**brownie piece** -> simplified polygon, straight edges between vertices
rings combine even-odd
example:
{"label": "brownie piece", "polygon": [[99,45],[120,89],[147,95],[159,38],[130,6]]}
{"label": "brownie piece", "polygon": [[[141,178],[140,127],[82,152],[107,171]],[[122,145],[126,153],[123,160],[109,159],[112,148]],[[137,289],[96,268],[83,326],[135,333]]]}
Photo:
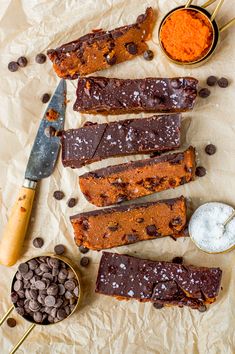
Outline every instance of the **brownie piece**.
{"label": "brownie piece", "polygon": [[141,54],[148,49],[148,45],[145,42],[151,38],[155,20],[155,15],[153,9],[150,7],[146,9],[146,13],[139,16],[134,24],[121,27],[110,31],[96,30],[83,36],[78,39],[63,45],[58,48],[48,50],[47,54],[53,64],[53,67],[57,75],[62,78],[69,79],[75,79],[80,76],[86,75],[109,67],[115,64],[132,59]]}
{"label": "brownie piece", "polygon": [[169,113],[176,112],[182,112],[190,110],[194,107],[197,94],[197,87],[198,81],[190,77],[166,78],[125,79],[110,78],[102,77],[83,77],[78,79],[77,94],[77,98],[74,105],[74,110],[84,113],[95,114],[99,113],[104,114],[121,114],[147,112],[165,112]]}
{"label": "brownie piece", "polygon": [[[100,250],[137,242],[139,241],[153,239],[178,234],[182,232],[186,224],[186,206],[185,199],[182,195],[180,198],[171,199],[141,204],[137,204],[96,210],[75,215],[70,218],[74,231],[76,246],[82,246],[95,250]],[[122,199],[125,200],[125,195]]]}
{"label": "brownie piece", "polygon": [[125,196],[126,200],[130,200],[164,190],[177,187],[194,179],[195,175],[195,148],[189,147],[186,151],[178,153],[162,155],[157,157],[111,166],[83,174],[79,179],[81,191],[89,202],[97,206],[107,206],[120,202],[120,196]]}
{"label": "brownie piece", "polygon": [[203,305],[209,304],[214,302],[219,292],[222,273],[220,268],[197,267],[190,265],[185,265],[169,262],[148,260],[115,253],[103,252],[100,262],[96,285],[96,292],[105,295],[113,296],[119,299],[135,299],[144,302],[152,302],[165,306],[175,305],[176,306],[188,306],[194,309],[198,309]]}
{"label": "brownie piece", "polygon": [[62,146],[62,162],[65,167],[79,168],[84,165],[107,158],[111,157],[135,154],[149,153],[153,151],[164,151],[178,148],[180,145],[180,135],[181,115],[173,115],[155,116],[142,119],[132,119],[101,124],[93,124],[77,129],[73,129],[62,132],[61,140]]}

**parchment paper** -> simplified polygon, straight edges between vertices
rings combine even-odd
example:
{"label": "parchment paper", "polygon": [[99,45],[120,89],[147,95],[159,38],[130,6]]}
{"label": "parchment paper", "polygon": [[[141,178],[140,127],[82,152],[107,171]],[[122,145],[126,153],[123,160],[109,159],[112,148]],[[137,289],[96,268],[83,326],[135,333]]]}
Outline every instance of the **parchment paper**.
{"label": "parchment paper", "polygon": [[[124,78],[143,78],[147,76],[157,76],[168,77],[180,75],[192,75],[199,79],[202,88],[208,75],[225,76],[231,81],[228,89],[211,88],[211,96],[207,99],[198,99],[194,112],[184,113],[184,128],[182,148],[191,144],[197,147],[199,163],[207,168],[207,176],[182,187],[154,195],[144,199],[153,200],[184,195],[189,198],[192,210],[206,201],[223,201],[235,206],[235,180],[234,176],[235,162],[235,94],[234,72],[235,62],[235,27],[223,33],[221,37],[221,44],[212,60],[200,68],[187,69],[170,64],[160,52],[157,36],[158,26],[163,15],[177,5],[182,5],[184,1],[148,0],[143,1],[131,0],[0,0],[0,53],[1,57],[0,76],[1,103],[0,108],[0,196],[1,209],[0,222],[1,231],[22,182],[27,159],[45,107],[39,99],[44,92],[52,93],[59,81],[52,70],[49,60],[43,65],[36,64],[34,60],[35,54],[77,38],[95,28],[111,29],[134,21],[138,15],[144,12],[147,6],[152,6],[157,12],[157,21],[150,45],[155,54],[154,61],[148,62],[140,57],[96,74]],[[235,284],[234,279],[235,251],[219,255],[208,255],[198,250],[188,238],[176,241],[166,238],[113,249],[113,251],[159,260],[170,260],[175,256],[183,256],[186,263],[207,266],[220,266],[223,270],[222,290],[216,303],[212,305],[205,314],[188,308],[168,308],[157,312],[150,303],[140,304],[136,301],[120,302],[114,299],[95,294],[94,289],[98,265],[101,253],[90,251],[91,265],[82,271],[84,283],[84,300],[81,310],[62,323],[44,328],[37,326],[17,352],[22,353],[40,353],[145,354],[231,354],[235,352],[234,320],[235,310]],[[81,256],[74,243],[69,216],[78,212],[92,210],[93,206],[87,202],[80,192],[77,176],[91,169],[133,159],[129,157],[108,160],[77,170],[63,168],[60,159],[52,176],[41,182],[21,261],[54,249],[55,244],[62,243],[67,246],[67,255],[78,263]],[[66,128],[80,127],[86,119],[101,122],[108,120],[124,119],[135,115],[105,117],[99,116],[87,116],[72,111],[72,105],[74,101],[76,81],[68,82],[68,106],[66,120]],[[0,350],[2,354],[8,353],[29,325],[14,312],[18,325],[12,329],[5,324],[0,328]],[[0,316],[10,307],[10,284],[18,265],[8,268],[0,266]],[[29,66],[14,73],[7,71],[8,62],[15,59],[24,54],[29,60]],[[234,1],[226,1],[218,17],[219,24],[223,24],[235,14]],[[204,153],[204,146],[210,142],[214,143],[219,151],[211,157]],[[45,239],[44,249],[38,250],[32,246],[32,239],[39,235]],[[67,208],[66,201],[70,196],[79,197],[79,204],[72,209]],[[67,197],[59,202],[53,199],[52,194],[57,189],[63,190]],[[138,117],[148,116],[143,114]]]}

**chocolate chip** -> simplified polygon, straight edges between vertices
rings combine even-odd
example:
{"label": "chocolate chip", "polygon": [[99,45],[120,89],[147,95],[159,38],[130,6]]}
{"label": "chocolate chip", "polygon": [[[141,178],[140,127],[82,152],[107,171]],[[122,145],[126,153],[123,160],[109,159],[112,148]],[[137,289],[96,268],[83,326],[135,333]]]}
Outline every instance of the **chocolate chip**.
{"label": "chocolate chip", "polygon": [[217,77],[213,76],[209,76],[207,79],[207,81],[206,81],[208,86],[215,86],[215,85],[217,82]]}
{"label": "chocolate chip", "polygon": [[84,267],[88,266],[89,264],[89,258],[87,257],[82,257],[80,261],[80,265]]}
{"label": "chocolate chip", "polygon": [[29,303],[29,309],[34,312],[38,311],[39,309],[40,311],[41,305],[38,301],[34,300],[30,300]]}
{"label": "chocolate chip", "polygon": [[182,219],[180,217],[176,217],[174,218],[170,221],[170,225],[173,226],[181,225],[182,223]]}
{"label": "chocolate chip", "polygon": [[51,295],[49,295],[45,297],[45,305],[49,307],[51,307],[55,305],[56,301],[55,297]]}
{"label": "chocolate chip", "polygon": [[208,155],[212,155],[216,153],[216,146],[212,144],[208,144],[205,148],[205,151]]}
{"label": "chocolate chip", "polygon": [[33,314],[33,318],[36,323],[42,323],[43,319],[43,314],[40,312],[38,311]]}
{"label": "chocolate chip", "polygon": [[49,264],[54,268],[59,268],[60,262],[57,258],[51,257],[49,261]]}
{"label": "chocolate chip", "polygon": [[58,293],[59,295],[63,295],[65,292],[65,288],[63,284],[58,284]]}
{"label": "chocolate chip", "polygon": [[205,305],[200,305],[198,308],[198,311],[200,312],[204,312],[208,309],[207,308]]}
{"label": "chocolate chip", "polygon": [[77,199],[75,198],[70,198],[67,203],[68,207],[73,208],[77,203]]}
{"label": "chocolate chip", "polygon": [[57,245],[54,247],[54,250],[55,254],[60,255],[62,255],[65,251],[65,246],[61,244]]}
{"label": "chocolate chip", "polygon": [[80,246],[79,247],[79,251],[84,254],[90,251],[89,250],[87,247],[86,247],[82,245]]}
{"label": "chocolate chip", "polygon": [[39,280],[35,282],[35,286],[38,290],[42,290],[46,289],[46,282],[42,280]]}
{"label": "chocolate chip", "polygon": [[42,103],[45,103],[49,102],[51,95],[47,93],[46,93],[42,95],[41,99]]}
{"label": "chocolate chip", "polygon": [[144,59],[148,61],[150,61],[154,58],[154,54],[152,50],[146,50],[143,55]]}
{"label": "chocolate chip", "polygon": [[28,272],[29,268],[27,263],[22,263],[18,266],[18,270],[21,274],[22,275]]}
{"label": "chocolate chip", "polygon": [[18,70],[19,66],[17,62],[13,61],[9,63],[8,66],[8,70],[12,72],[14,72]]}
{"label": "chocolate chip", "polygon": [[138,50],[137,49],[137,45],[133,42],[128,43],[126,44],[126,48],[129,53],[133,55],[137,54]]}
{"label": "chocolate chip", "polygon": [[25,274],[23,274],[23,279],[28,280],[30,280],[33,276],[33,271],[32,270],[28,270],[30,271]]}
{"label": "chocolate chip", "polygon": [[23,282],[21,280],[17,280],[17,282],[16,280],[13,286],[13,289],[17,292],[23,288]]}
{"label": "chocolate chip", "polygon": [[118,223],[115,223],[115,224],[108,226],[108,229],[113,232],[118,230],[119,226]]}
{"label": "chocolate chip", "polygon": [[146,227],[146,231],[149,236],[155,236],[159,233],[157,233],[157,229],[155,225],[149,225]]}
{"label": "chocolate chip", "polygon": [[62,280],[65,280],[67,278],[68,272],[66,269],[61,269],[58,275],[58,278]]}
{"label": "chocolate chip", "polygon": [[181,81],[178,80],[180,79],[171,79],[170,83],[172,87],[172,88],[177,89],[179,89],[181,86]]}
{"label": "chocolate chip", "polygon": [[74,290],[74,294],[77,298],[79,295],[79,290],[78,285]]}
{"label": "chocolate chip", "polygon": [[16,311],[20,316],[24,316],[25,312],[24,308],[22,307],[18,307],[17,306]]}
{"label": "chocolate chip", "polygon": [[153,303],[154,308],[157,309],[161,309],[165,306],[163,304],[159,303]]}
{"label": "chocolate chip", "polygon": [[53,196],[56,200],[60,200],[64,198],[64,192],[57,190],[59,191],[55,191],[53,194]]}
{"label": "chocolate chip", "polygon": [[195,172],[196,176],[201,177],[205,176],[206,174],[206,169],[204,167],[200,166],[197,167]]}
{"label": "chocolate chip", "polygon": [[183,257],[174,257],[172,260],[173,263],[182,264],[183,262]]}
{"label": "chocolate chip", "polygon": [[57,295],[57,294],[59,290],[58,285],[54,283],[55,284],[52,284],[48,287],[47,292],[48,295],[53,295],[53,296]]}
{"label": "chocolate chip", "polygon": [[203,89],[199,90],[198,94],[201,98],[205,98],[209,97],[211,93],[209,89],[205,88],[201,88]]}
{"label": "chocolate chip", "polygon": [[223,77],[219,79],[218,82],[217,81],[219,87],[224,88],[228,87],[229,84],[227,79]]}
{"label": "chocolate chip", "polygon": [[11,300],[13,304],[17,302],[19,297],[18,298],[18,294],[16,292],[12,292],[11,295]]}
{"label": "chocolate chip", "polygon": [[8,318],[7,321],[7,325],[12,328],[16,326],[16,320],[13,318]]}
{"label": "chocolate chip", "polygon": [[59,309],[57,313],[57,318],[60,320],[62,320],[67,317],[66,311],[63,309]]}
{"label": "chocolate chip", "polygon": [[29,268],[32,270],[36,270],[34,269],[38,268],[38,263],[35,259],[31,259],[33,260],[28,261]]}
{"label": "chocolate chip", "polygon": [[18,58],[17,63],[20,67],[25,67],[26,66],[28,62],[26,57],[22,56]]}
{"label": "chocolate chip", "polygon": [[30,298],[36,300],[38,297],[38,291],[35,289],[30,289],[28,292]]}
{"label": "chocolate chip", "polygon": [[138,235],[134,234],[128,234],[127,237],[128,242],[133,243],[131,242],[136,242],[138,239]]}
{"label": "chocolate chip", "polygon": [[45,63],[46,59],[46,55],[42,53],[40,53],[36,55],[35,60],[38,64],[42,64]]}
{"label": "chocolate chip", "polygon": [[136,221],[138,223],[143,223],[144,222],[144,218],[137,218]]}
{"label": "chocolate chip", "polygon": [[111,58],[110,54],[108,54],[104,56],[106,61],[109,65],[114,65],[116,62],[117,58],[114,54]]}
{"label": "chocolate chip", "polygon": [[41,248],[43,246],[44,242],[44,240],[40,237],[36,237],[33,241],[33,246],[36,248]]}

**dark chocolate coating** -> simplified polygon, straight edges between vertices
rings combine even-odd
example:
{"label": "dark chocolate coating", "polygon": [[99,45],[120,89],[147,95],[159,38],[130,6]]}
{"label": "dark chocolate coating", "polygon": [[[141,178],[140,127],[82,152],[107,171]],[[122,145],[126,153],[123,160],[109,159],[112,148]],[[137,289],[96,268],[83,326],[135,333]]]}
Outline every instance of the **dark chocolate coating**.
{"label": "dark chocolate coating", "polygon": [[220,268],[195,267],[190,265],[185,265],[168,262],[153,261],[115,253],[103,252],[99,268],[96,284],[96,292],[107,295],[124,298],[132,298],[141,301],[149,301],[163,304],[181,306],[186,305],[194,308],[198,308],[203,304],[214,302],[219,292],[222,273]]}
{"label": "dark chocolate coating", "polygon": [[175,114],[173,115],[155,116],[142,119],[133,119],[101,124],[88,125],[81,128],[68,130],[63,132],[61,137],[62,149],[62,161],[64,166],[74,167],[78,168],[84,165],[107,158],[111,157],[135,154],[149,153],[153,151],[163,151],[175,149],[180,146],[180,115]]}
{"label": "dark chocolate coating", "polygon": [[77,94],[77,98],[74,106],[74,110],[86,113],[121,114],[143,112],[182,112],[190,110],[194,107],[197,94],[197,86],[198,82],[196,79],[189,77],[165,78],[125,79],[99,77],[82,77],[78,79]]}

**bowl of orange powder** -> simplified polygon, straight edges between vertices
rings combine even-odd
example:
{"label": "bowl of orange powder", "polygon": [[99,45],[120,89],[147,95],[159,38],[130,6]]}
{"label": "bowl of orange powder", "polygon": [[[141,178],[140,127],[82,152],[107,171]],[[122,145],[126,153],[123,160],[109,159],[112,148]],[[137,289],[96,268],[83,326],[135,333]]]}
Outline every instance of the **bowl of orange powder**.
{"label": "bowl of orange powder", "polygon": [[201,11],[197,7],[187,8],[181,7],[176,9],[175,9],[166,15],[161,24],[159,30],[159,40],[161,48],[167,57],[176,64],[183,64],[190,65],[201,62],[212,50],[215,38],[215,32],[214,27],[207,15],[205,10]]}

